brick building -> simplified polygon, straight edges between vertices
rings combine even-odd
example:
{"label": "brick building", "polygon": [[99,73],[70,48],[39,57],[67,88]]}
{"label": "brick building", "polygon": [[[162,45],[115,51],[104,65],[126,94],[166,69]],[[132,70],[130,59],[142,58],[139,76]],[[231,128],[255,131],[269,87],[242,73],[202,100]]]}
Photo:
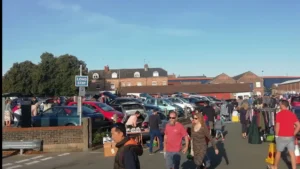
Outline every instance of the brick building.
{"label": "brick building", "polygon": [[236,83],[236,80],[235,80],[231,77],[228,75],[224,73],[221,74],[212,79],[209,83],[212,84],[231,84]]}
{"label": "brick building", "polygon": [[144,68],[130,69],[110,69],[109,66],[105,66],[103,70],[90,70],[89,75],[92,80],[89,89],[94,91],[97,90],[114,90],[118,88],[126,87],[131,86],[159,86],[168,85],[168,75],[167,71],[161,68],[149,68],[147,63],[146,65],[145,63]]}
{"label": "brick building", "polygon": [[281,94],[289,92],[290,93],[297,92],[295,93],[300,93],[300,79],[295,79],[297,80],[291,80],[275,85],[274,86],[272,89],[272,94]]}
{"label": "brick building", "polygon": [[252,84],[253,93],[257,95],[263,95],[264,93],[263,78],[260,77],[253,73],[254,72],[249,71],[244,73],[243,73],[239,75],[233,77],[234,80],[236,80],[236,83],[247,83]]}

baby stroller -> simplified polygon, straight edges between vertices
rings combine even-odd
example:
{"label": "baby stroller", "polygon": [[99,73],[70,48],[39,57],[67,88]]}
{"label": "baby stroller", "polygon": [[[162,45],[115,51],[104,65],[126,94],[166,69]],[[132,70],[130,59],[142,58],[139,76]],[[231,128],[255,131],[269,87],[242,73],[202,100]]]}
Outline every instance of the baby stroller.
{"label": "baby stroller", "polygon": [[224,102],[221,106],[220,116],[222,121],[226,122],[227,121],[231,121],[227,106],[228,105]]}

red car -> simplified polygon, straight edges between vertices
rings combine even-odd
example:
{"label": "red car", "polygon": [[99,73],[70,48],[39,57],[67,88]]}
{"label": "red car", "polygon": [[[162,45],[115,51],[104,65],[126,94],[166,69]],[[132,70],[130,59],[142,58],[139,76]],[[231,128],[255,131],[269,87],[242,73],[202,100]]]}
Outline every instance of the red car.
{"label": "red car", "polygon": [[291,99],[291,106],[294,107],[299,107],[300,105],[300,96],[293,96]]}
{"label": "red car", "polygon": [[[90,108],[98,112],[103,114],[106,120],[113,121],[113,117],[115,113],[116,114],[118,118],[117,117],[117,122],[121,122],[124,116],[124,114],[116,110],[108,105],[107,104],[94,101],[84,101],[82,104],[82,105]],[[73,106],[77,105],[77,102],[70,102],[69,101],[68,106]]]}

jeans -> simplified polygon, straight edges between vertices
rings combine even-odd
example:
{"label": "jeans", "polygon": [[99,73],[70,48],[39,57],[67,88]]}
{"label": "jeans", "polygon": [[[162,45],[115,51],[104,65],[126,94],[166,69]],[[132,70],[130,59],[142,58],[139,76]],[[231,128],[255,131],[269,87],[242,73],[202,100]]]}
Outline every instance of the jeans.
{"label": "jeans", "polygon": [[166,152],[166,157],[165,155],[166,163],[166,168],[169,169],[179,169],[180,167],[181,156],[179,152]]}
{"label": "jeans", "polygon": [[153,142],[155,137],[158,137],[159,141],[160,149],[162,152],[163,148],[163,144],[162,135],[160,131],[161,130],[151,130],[150,128],[150,134],[149,132],[150,136],[150,141],[149,152],[152,153],[153,151]]}

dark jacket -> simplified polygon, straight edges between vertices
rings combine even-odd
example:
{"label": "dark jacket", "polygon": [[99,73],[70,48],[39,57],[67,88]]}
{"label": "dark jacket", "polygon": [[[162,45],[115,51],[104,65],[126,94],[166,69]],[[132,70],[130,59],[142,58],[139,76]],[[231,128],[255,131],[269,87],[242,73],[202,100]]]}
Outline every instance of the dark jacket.
{"label": "dark jacket", "polygon": [[207,106],[202,109],[203,117],[205,114],[208,118],[208,121],[214,121],[214,119],[216,115],[214,108],[210,106]]}
{"label": "dark jacket", "polygon": [[114,168],[112,169],[140,169],[140,164],[138,156],[141,156],[143,153],[143,149],[141,145],[138,145],[136,141],[132,139],[126,138],[124,138],[121,142],[117,143],[116,146],[118,149],[118,150],[115,157]]}

